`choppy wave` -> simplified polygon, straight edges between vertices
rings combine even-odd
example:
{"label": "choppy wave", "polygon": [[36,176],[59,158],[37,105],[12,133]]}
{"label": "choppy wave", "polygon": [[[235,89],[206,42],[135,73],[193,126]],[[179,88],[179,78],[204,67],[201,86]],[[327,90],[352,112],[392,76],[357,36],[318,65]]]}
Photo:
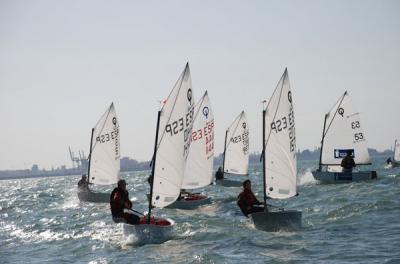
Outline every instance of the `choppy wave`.
{"label": "choppy wave", "polygon": [[[205,263],[397,263],[400,259],[400,220],[400,172],[398,168],[390,169],[384,168],[384,160],[374,165],[380,178],[376,181],[345,184],[320,185],[313,179],[311,171],[316,168],[316,162],[299,162],[298,182],[300,195],[287,200],[270,202],[277,206],[298,209],[303,211],[303,227],[300,231],[268,233],[257,230],[248,218],[243,217],[236,205],[236,198],[241,188],[226,188],[219,186],[209,186],[202,191],[213,197],[213,204],[195,210],[189,211],[175,209],[154,209],[157,215],[174,219],[176,225],[174,238],[162,244],[139,245],[134,237],[124,237],[121,225],[112,223],[108,204],[79,203],[76,193],[76,184],[80,177],[76,176],[32,179],[5,180],[0,182],[0,263]],[[146,179],[149,171],[124,174],[135,208],[140,211],[146,211],[148,206],[146,196],[148,189]],[[249,170],[255,194],[262,200],[262,172],[260,166],[254,166]]]}

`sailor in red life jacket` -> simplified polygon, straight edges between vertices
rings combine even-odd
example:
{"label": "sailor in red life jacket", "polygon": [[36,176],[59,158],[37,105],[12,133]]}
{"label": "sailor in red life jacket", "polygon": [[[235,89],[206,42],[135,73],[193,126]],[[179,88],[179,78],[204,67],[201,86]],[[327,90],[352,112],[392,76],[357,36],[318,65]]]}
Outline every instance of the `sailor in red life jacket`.
{"label": "sailor in red life jacket", "polygon": [[237,204],[245,216],[248,217],[248,213],[249,214],[257,212],[262,212],[264,211],[264,207],[260,206],[254,206],[257,205],[261,205],[264,203],[259,202],[253,193],[251,189],[251,181],[246,179],[243,183],[243,190],[239,195],[238,197]]}
{"label": "sailor in red life jacket", "polygon": [[132,209],[132,203],[129,199],[129,194],[126,188],[126,184],[125,180],[118,180],[118,186],[112,192],[110,198],[110,202],[112,217],[113,221],[117,223],[121,222],[135,225],[140,223],[140,218],[136,215],[124,212],[124,209]]}

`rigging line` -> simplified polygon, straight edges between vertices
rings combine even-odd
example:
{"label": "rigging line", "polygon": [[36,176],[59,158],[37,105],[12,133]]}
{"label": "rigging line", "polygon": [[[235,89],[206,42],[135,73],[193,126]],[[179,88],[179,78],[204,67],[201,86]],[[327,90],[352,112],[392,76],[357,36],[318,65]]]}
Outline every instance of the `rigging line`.
{"label": "rigging line", "polygon": [[[187,64],[183,72],[177,82],[179,81],[179,79],[181,80],[179,86],[175,99],[167,120],[166,124],[168,124],[171,119],[172,114],[175,108],[176,104],[177,101],[181,91],[182,85],[186,75],[186,73],[188,70],[188,64]],[[157,149],[158,149],[166,132],[165,133],[165,128],[164,126],[162,134],[159,140],[159,142],[157,142]],[[169,97],[175,89],[174,89],[173,89],[167,99],[167,102]],[[162,111],[165,106],[165,103],[161,110],[161,114],[162,113],[164,112]],[[177,86],[175,84],[174,88]],[[193,106],[189,107],[192,108]],[[190,88],[192,88],[191,86]]]}
{"label": "rigging line", "polygon": [[335,113],[330,122],[324,134],[324,138],[325,137],[333,122],[337,114],[338,110],[342,104],[342,103],[344,99],[347,94],[347,90],[342,96],[340,100],[339,98],[340,101],[337,108],[336,109]]}

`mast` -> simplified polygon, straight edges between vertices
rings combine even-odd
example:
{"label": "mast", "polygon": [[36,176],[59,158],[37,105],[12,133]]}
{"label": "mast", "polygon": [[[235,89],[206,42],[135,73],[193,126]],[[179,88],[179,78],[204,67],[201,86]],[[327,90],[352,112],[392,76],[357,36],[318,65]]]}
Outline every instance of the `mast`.
{"label": "mast", "polygon": [[223,158],[223,162],[222,171],[224,174],[225,161],[226,147],[226,143],[228,131],[228,130],[227,128],[225,135],[224,147]]}
{"label": "mast", "polygon": [[395,141],[393,153],[393,161],[395,161],[396,153],[396,151],[397,139]]}
{"label": "mast", "polygon": [[147,219],[147,224],[151,223],[150,222],[151,216],[152,200],[153,192],[154,178],[154,174],[156,162],[156,155],[158,140],[158,136],[159,126],[160,120],[161,110],[158,111],[157,120],[156,131],[155,142],[153,158],[152,162],[152,166],[151,181],[150,188],[149,207],[149,211]]}
{"label": "mast", "polygon": [[321,160],[322,162],[322,153],[323,145],[325,134],[325,130],[326,124],[327,114],[325,114],[324,123],[322,136],[321,143],[320,153],[319,164],[319,169],[317,170],[321,171],[322,167]]}
{"label": "mast", "polygon": [[263,119],[262,123],[263,125],[262,130],[263,128],[262,137],[262,142],[263,146],[262,151],[262,156],[263,174],[263,182],[264,200],[264,206],[265,210],[267,207],[266,198],[267,200],[266,189],[265,164],[265,118],[266,110],[264,109],[262,113],[262,117]]}
{"label": "mast", "polygon": [[91,162],[92,146],[93,136],[94,132],[94,128],[92,128],[91,136],[90,147],[89,159],[88,164],[88,170],[87,181],[89,185],[90,179],[90,168]]}

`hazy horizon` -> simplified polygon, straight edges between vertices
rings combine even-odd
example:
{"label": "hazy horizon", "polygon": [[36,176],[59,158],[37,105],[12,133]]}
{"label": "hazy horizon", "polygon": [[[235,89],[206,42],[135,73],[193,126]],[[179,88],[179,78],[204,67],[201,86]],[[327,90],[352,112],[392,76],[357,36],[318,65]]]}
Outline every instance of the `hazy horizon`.
{"label": "hazy horizon", "polygon": [[70,167],[68,145],[75,151],[83,149],[88,155],[91,129],[110,104],[114,102],[120,125],[121,141],[121,157],[127,156],[141,161],[150,160],[153,151],[156,119],[160,100],[165,100],[188,60],[191,70],[194,95],[196,101],[208,90],[215,117],[215,154],[223,152],[224,130],[243,109],[246,113],[250,129],[250,152],[261,151],[261,123],[262,101],[270,97],[286,66],[287,67],[293,96],[296,127],[297,149],[313,149],[320,144],[324,115],[347,89],[361,117],[369,147],[381,151],[392,148],[395,138],[400,138],[400,126],[395,115],[400,94],[397,79],[400,69],[400,20],[398,13],[400,1],[208,1],[195,2],[177,1],[117,1],[24,1],[0,0],[0,105],[4,126],[0,135],[0,170],[30,168],[34,163],[46,169],[64,164]]}

